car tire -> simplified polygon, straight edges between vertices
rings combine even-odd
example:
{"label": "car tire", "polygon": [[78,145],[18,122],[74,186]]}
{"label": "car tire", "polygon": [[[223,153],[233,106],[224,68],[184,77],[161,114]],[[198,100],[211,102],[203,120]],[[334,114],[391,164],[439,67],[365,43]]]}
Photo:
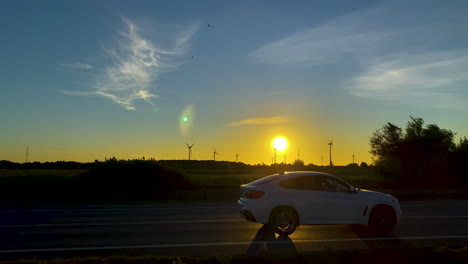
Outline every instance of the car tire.
{"label": "car tire", "polygon": [[284,208],[279,208],[274,210],[271,214],[269,224],[273,231],[279,235],[283,235],[287,236],[291,234],[295,231],[299,224],[299,219],[297,214],[295,210],[287,207],[282,207]]}
{"label": "car tire", "polygon": [[397,219],[396,220],[396,215],[394,211],[390,206],[385,206],[381,205],[376,207],[371,211],[369,219],[369,226],[372,231],[380,233],[387,233],[389,232],[395,227]]}

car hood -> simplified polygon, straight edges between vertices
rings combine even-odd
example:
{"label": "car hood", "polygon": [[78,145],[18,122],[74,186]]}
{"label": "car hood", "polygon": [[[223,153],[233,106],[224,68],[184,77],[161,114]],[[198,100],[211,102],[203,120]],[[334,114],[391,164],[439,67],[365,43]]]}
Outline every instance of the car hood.
{"label": "car hood", "polygon": [[396,202],[396,198],[391,195],[385,193],[369,190],[363,189],[359,189],[358,192],[361,197],[369,199],[376,199],[395,200]]}

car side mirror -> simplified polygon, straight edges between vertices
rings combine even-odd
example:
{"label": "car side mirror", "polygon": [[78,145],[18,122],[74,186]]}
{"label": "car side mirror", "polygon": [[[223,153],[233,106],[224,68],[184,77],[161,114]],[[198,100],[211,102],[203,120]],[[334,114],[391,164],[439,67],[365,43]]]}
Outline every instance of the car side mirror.
{"label": "car side mirror", "polygon": [[349,192],[352,193],[357,193],[357,188],[355,188],[355,187],[350,185],[349,188]]}

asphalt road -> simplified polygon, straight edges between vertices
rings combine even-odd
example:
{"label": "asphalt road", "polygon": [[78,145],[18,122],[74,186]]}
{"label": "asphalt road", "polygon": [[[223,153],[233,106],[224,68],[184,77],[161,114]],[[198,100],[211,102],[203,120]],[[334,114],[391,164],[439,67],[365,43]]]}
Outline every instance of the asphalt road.
{"label": "asphalt road", "polygon": [[425,202],[401,202],[403,213],[402,223],[390,234],[377,236],[370,233],[366,227],[342,225],[302,226],[290,237],[278,237],[263,225],[242,220],[238,214],[234,203],[103,206],[75,206],[16,208],[0,208],[0,259],[24,257],[61,256],[78,255],[84,256],[93,255],[192,255],[200,256],[249,254],[254,255],[318,251],[328,248],[335,250],[352,249],[415,248],[441,246],[468,246],[468,201],[429,201]]}

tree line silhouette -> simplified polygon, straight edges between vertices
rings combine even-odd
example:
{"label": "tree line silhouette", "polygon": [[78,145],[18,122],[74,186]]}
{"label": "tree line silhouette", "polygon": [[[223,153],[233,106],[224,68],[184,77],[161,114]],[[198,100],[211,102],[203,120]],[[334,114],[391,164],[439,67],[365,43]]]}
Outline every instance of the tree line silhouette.
{"label": "tree line silhouette", "polygon": [[435,124],[429,124],[425,126],[423,118],[415,118],[410,116],[410,120],[407,122],[405,130],[389,122],[381,128],[375,131],[370,139],[370,153],[377,157],[376,168],[379,174],[384,175],[386,186],[421,188],[426,187],[435,188],[439,188],[460,186],[460,184],[468,184],[468,141],[466,137],[461,138],[458,143],[455,143],[454,138],[456,134],[450,130],[440,128]]}

